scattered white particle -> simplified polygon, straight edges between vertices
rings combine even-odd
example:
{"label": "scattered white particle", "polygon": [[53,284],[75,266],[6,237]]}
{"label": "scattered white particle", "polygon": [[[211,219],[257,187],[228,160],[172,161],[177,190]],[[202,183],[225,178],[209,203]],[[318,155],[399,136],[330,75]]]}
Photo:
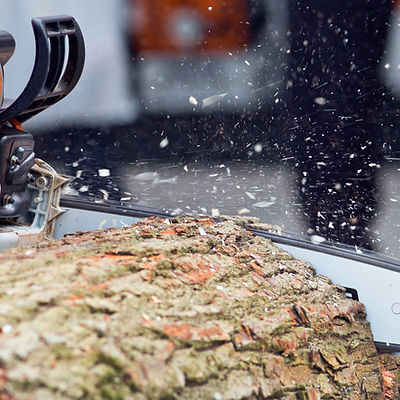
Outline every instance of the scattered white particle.
{"label": "scattered white particle", "polygon": [[224,289],[224,287],[220,285],[216,285],[216,289],[220,291],[223,291]]}
{"label": "scattered white particle", "polygon": [[390,198],[390,201],[394,202],[398,202],[398,200],[393,198]]}
{"label": "scattered white particle", "polygon": [[212,217],[219,217],[220,215],[219,210],[214,208],[211,210],[211,213]]}
{"label": "scattered white particle", "polygon": [[264,309],[264,312],[268,312],[268,308],[266,306]]}
{"label": "scattered white particle", "polygon": [[151,89],[154,90],[155,90],[155,87],[154,86],[150,86]]}
{"label": "scattered white particle", "polygon": [[108,200],[109,196],[109,194],[106,190],[102,189],[98,190],[102,193],[103,197],[104,200]]}
{"label": "scattered white particle", "polygon": [[89,189],[90,188],[86,185],[81,186],[78,190],[78,191],[82,193],[83,193],[88,191]]}
{"label": "scattered white particle", "polygon": [[378,165],[375,163],[369,163],[368,166],[371,167],[375,167]]}
{"label": "scattered white particle", "polygon": [[131,178],[137,181],[144,182],[158,180],[159,176],[160,175],[156,172],[143,172],[145,173],[141,173],[134,176]]}
{"label": "scattered white particle", "polygon": [[314,244],[318,245],[324,242],[325,242],[326,239],[320,236],[316,235],[312,235],[310,238],[311,242]]}
{"label": "scattered white particle", "polygon": [[72,167],[78,167],[79,164],[78,161],[76,161],[72,163]]}
{"label": "scattered white particle", "polygon": [[107,222],[107,220],[102,220],[99,224],[99,229],[102,229]]}
{"label": "scattered white particle", "polygon": [[98,172],[99,177],[106,177],[110,176],[110,170],[108,169],[99,169]]}
{"label": "scattered white particle", "polygon": [[256,145],[255,143],[254,150],[257,153],[261,153],[263,148],[262,145],[263,144],[257,143]]}
{"label": "scattered white particle", "polygon": [[215,177],[219,176],[219,173],[215,173],[213,174],[209,174],[209,177]]}
{"label": "scattered white particle", "polygon": [[314,101],[317,105],[321,105],[321,106],[326,104],[327,102],[327,100],[323,97],[318,97],[314,99]]}
{"label": "scattered white particle", "polygon": [[206,236],[207,234],[203,228],[201,227],[199,227],[199,232],[201,236]]}
{"label": "scattered white particle", "polygon": [[274,204],[275,204],[275,202],[271,202],[261,201],[262,202],[258,202],[252,205],[252,207],[260,208],[264,208],[269,207]]}
{"label": "scattered white particle", "polygon": [[198,101],[197,100],[194,96],[190,96],[189,99],[189,103],[196,106],[198,105]]}
{"label": "scattered white particle", "polygon": [[84,172],[82,170],[78,170],[76,173],[76,177],[79,178],[82,176],[82,172]]}
{"label": "scattered white particle", "polygon": [[240,215],[250,213],[250,210],[246,208],[243,208],[239,210],[238,213]]}
{"label": "scattered white particle", "polygon": [[363,254],[363,253],[356,245],[355,247],[356,253],[359,254]]}
{"label": "scattered white particle", "polygon": [[328,225],[328,226],[330,229],[334,229],[334,225],[331,220]]}
{"label": "scattered white particle", "polygon": [[223,99],[228,93],[223,93],[221,94],[213,95],[203,99],[202,105],[203,109],[205,107],[207,107]]}
{"label": "scattered white particle", "polygon": [[390,68],[390,64],[388,63],[386,63],[384,67],[385,69],[389,69]]}
{"label": "scattered white particle", "polygon": [[2,329],[2,332],[5,334],[11,333],[13,329],[13,326],[9,324],[5,325]]}
{"label": "scattered white particle", "polygon": [[255,198],[257,197],[253,196],[255,195],[249,192],[245,192],[248,197],[253,200],[257,199]]}
{"label": "scattered white particle", "polygon": [[186,164],[183,168],[185,171],[186,172],[188,172],[188,167]]}
{"label": "scattered white particle", "polygon": [[250,63],[246,60],[244,61],[246,65],[250,66]]}
{"label": "scattered white particle", "polygon": [[215,392],[213,396],[214,398],[214,400],[222,400],[223,398],[221,393],[217,392]]}
{"label": "scattered white particle", "polygon": [[123,197],[119,200],[124,201],[128,201],[132,199],[132,197]]}
{"label": "scattered white particle", "polygon": [[355,157],[355,153],[351,153],[353,154],[350,154],[349,158],[352,159]]}
{"label": "scattered white particle", "polygon": [[276,104],[279,103],[279,98],[276,98],[275,101]]}
{"label": "scattered white particle", "polygon": [[162,140],[161,139],[160,145],[159,143],[160,148],[164,148],[168,146],[169,142],[168,138],[167,137],[165,138]]}
{"label": "scattered white particle", "polygon": [[70,148],[69,146],[65,146],[64,150],[65,152],[69,152]]}
{"label": "scattered white particle", "polygon": [[210,5],[208,8],[209,11],[212,11],[213,9],[212,5],[211,7]]}

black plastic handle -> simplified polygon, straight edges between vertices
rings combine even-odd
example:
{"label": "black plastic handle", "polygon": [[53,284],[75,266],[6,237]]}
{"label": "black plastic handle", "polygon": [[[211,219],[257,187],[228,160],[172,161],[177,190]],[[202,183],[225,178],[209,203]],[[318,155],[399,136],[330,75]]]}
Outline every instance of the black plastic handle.
{"label": "black plastic handle", "polygon": [[[85,57],[85,49],[83,37],[78,24],[72,16],[52,16],[48,17],[34,18],[32,22],[36,45],[36,55],[32,74],[25,88],[19,97],[8,105],[0,109],[0,126],[14,118],[21,122],[23,122],[61,100],[70,93],[77,83],[83,70]],[[1,50],[2,44],[0,35],[0,63],[4,66],[2,54],[6,62],[11,56],[7,58],[10,53],[10,38],[4,34],[5,50]],[[68,38],[68,58],[66,61],[66,38]],[[65,61],[66,65],[64,70]]]}
{"label": "black plastic handle", "polygon": [[11,34],[5,31],[0,31],[0,108],[2,107],[4,98],[4,83],[3,85],[4,80],[3,67],[12,56],[14,52],[15,48],[15,41]]}
{"label": "black plastic handle", "polygon": [[15,48],[15,41],[12,35],[5,31],[1,31],[0,29],[0,63],[3,67],[12,56],[14,52]]}

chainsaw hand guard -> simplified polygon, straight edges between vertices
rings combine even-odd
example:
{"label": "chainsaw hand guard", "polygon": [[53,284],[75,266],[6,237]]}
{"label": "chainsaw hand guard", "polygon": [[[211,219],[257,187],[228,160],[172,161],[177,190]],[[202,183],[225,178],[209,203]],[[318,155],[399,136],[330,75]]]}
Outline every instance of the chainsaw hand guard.
{"label": "chainsaw hand guard", "polygon": [[[21,123],[59,101],[71,92],[77,83],[83,70],[85,55],[84,41],[79,26],[73,17],[66,16],[34,18],[32,22],[36,45],[36,53],[33,71],[26,87],[18,98],[0,109],[0,126],[14,117]],[[0,37],[0,46],[5,42],[5,50],[0,50],[0,64],[3,57],[6,62],[13,53],[14,46],[12,37],[8,34]],[[64,74],[63,69],[66,56],[65,38],[68,38],[69,52]],[[5,37],[2,42],[1,37]]]}
{"label": "chainsaw hand guard", "polygon": [[[22,216],[28,211],[31,201],[26,188],[31,177],[29,172],[35,162],[34,145],[34,139],[32,135],[23,131],[21,123],[29,119],[62,99],[70,93],[77,83],[83,70],[85,55],[84,41],[79,26],[73,17],[67,16],[55,16],[51,17],[33,18],[32,23],[36,45],[36,54],[32,74],[25,88],[17,99],[13,100],[4,99],[3,92],[3,67],[13,54],[15,47],[15,42],[13,38],[8,32],[0,31],[0,218],[13,218]],[[68,53],[66,49],[66,42],[68,38]]]}

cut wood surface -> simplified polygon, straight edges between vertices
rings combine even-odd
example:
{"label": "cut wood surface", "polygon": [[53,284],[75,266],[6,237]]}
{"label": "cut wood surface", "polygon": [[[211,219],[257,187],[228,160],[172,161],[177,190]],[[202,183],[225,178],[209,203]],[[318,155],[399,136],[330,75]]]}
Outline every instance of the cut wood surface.
{"label": "cut wood surface", "polygon": [[276,247],[268,240],[251,234],[241,227],[242,221],[227,219],[217,222],[207,218],[171,218],[167,220],[151,218],[129,227],[71,235],[61,240],[47,242],[37,247],[11,250],[0,254],[0,399],[244,399],[316,400],[321,399],[399,399],[399,358],[376,352],[363,304],[346,297],[343,288],[332,284],[328,278],[317,275],[311,265],[296,259]]}

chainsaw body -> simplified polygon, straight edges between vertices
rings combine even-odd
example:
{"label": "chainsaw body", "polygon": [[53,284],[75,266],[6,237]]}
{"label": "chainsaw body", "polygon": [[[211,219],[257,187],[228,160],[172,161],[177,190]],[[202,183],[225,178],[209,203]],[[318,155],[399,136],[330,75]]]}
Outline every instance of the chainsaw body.
{"label": "chainsaw body", "polygon": [[58,206],[61,187],[66,183],[67,179],[58,175],[47,164],[35,159],[33,134],[23,131],[22,123],[61,100],[70,93],[77,83],[83,70],[85,55],[84,41],[79,26],[73,17],[67,16],[55,16],[49,17],[33,18],[32,23],[36,46],[36,54],[32,73],[22,93],[15,99],[4,98],[4,67],[15,51],[15,42],[11,34],[5,31],[0,31],[0,231],[1,235],[0,248],[15,246],[14,233],[19,237],[36,235],[40,232],[50,233],[46,228],[61,211]]}

